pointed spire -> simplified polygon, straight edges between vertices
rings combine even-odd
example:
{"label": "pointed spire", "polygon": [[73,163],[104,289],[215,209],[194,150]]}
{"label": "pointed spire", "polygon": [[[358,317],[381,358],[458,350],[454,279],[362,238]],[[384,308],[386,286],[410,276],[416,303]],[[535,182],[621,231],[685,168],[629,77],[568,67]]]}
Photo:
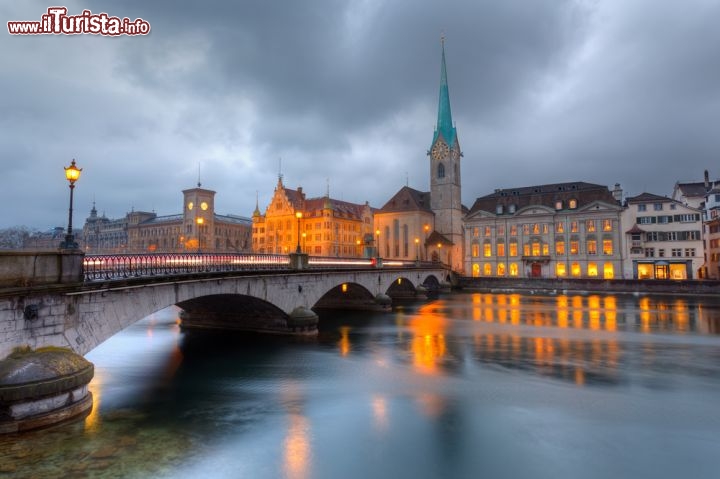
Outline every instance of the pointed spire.
{"label": "pointed spire", "polygon": [[261,214],[259,208],[259,194],[257,190],[256,191],[256,205],[255,209],[253,213],[253,217],[257,217],[261,216]]}
{"label": "pointed spire", "polygon": [[456,134],[452,119],[447,78],[446,64],[444,46],[445,39],[444,34],[441,37],[441,47],[442,51],[441,62],[441,74],[437,124],[433,140],[433,144],[437,139],[440,134],[449,146],[454,145]]}

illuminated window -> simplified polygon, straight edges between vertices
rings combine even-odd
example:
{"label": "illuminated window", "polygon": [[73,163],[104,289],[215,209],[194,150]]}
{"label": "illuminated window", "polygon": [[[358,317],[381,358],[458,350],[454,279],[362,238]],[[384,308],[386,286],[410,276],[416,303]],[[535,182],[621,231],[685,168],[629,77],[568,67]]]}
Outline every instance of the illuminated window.
{"label": "illuminated window", "polygon": [[574,233],[577,233],[578,231],[578,222],[576,221],[572,221],[570,231]]}
{"label": "illuminated window", "polygon": [[577,200],[575,199],[570,199],[568,203],[568,205],[569,209],[573,209],[577,208]]}
{"label": "illuminated window", "polygon": [[604,231],[612,231],[612,220],[610,219],[604,219],[602,223],[603,232]]}
{"label": "illuminated window", "polygon": [[518,265],[515,263],[510,263],[509,266],[509,275],[514,277],[518,276]]}
{"label": "illuminated window", "polygon": [[670,279],[678,280],[687,279],[686,270],[686,264],[670,264]]}
{"label": "illuminated window", "polygon": [[483,245],[483,256],[486,257],[491,257],[492,255],[492,246],[490,242],[486,241]]}
{"label": "illuminated window", "polygon": [[478,257],[480,252],[480,245],[476,243],[474,243],[471,245],[472,249],[472,257]]}
{"label": "illuminated window", "polygon": [[556,266],[556,275],[559,277],[565,277],[566,275],[566,265],[563,263],[557,263]]}
{"label": "illuminated window", "polygon": [[557,200],[555,203],[555,209],[557,210],[561,210],[563,208],[563,204],[562,200]]}
{"label": "illuminated window", "polygon": [[483,272],[484,276],[492,276],[492,265],[489,263],[485,263],[483,266]]}
{"label": "illuminated window", "polygon": [[598,271],[597,264],[593,262],[589,262],[591,263],[588,263],[588,276],[591,277],[597,277],[598,275]]}
{"label": "illuminated window", "polygon": [[603,277],[606,279],[613,279],[614,277],[614,271],[613,264],[611,263],[605,263],[604,266],[603,273]]}
{"label": "illuminated window", "polygon": [[540,243],[536,241],[532,243],[532,256],[540,256]]}
{"label": "illuminated window", "polygon": [[596,225],[594,220],[587,220],[586,223],[586,231],[589,232],[595,232],[596,230]]}
{"label": "illuminated window", "polygon": [[497,236],[504,236],[505,234],[505,227],[504,225],[500,225],[498,226],[497,227]]}
{"label": "illuminated window", "polygon": [[597,254],[597,241],[593,239],[589,239],[588,241],[587,239],[587,254],[589,255],[593,255]]}
{"label": "illuminated window", "polygon": [[542,230],[543,234],[548,234],[549,230],[549,225],[547,223],[543,223],[542,226]]}
{"label": "illuminated window", "polygon": [[527,243],[526,242],[523,246],[523,255],[526,256],[530,256],[530,245]]}
{"label": "illuminated window", "polygon": [[499,242],[496,247],[497,249],[497,256],[502,257],[504,257],[506,252],[505,251],[505,244],[501,242]]}
{"label": "illuminated window", "polygon": [[539,234],[540,232],[540,224],[536,223],[535,222],[532,226],[532,230],[533,234]]}
{"label": "illuminated window", "polygon": [[579,253],[579,241],[575,240],[571,240],[570,243],[570,254],[573,255],[578,255]]}
{"label": "illuminated window", "polygon": [[612,239],[604,239],[603,242],[603,254],[606,255],[612,255],[613,253],[613,243]]}
{"label": "illuminated window", "polygon": [[555,245],[556,247],[556,255],[564,255],[565,253],[565,242],[561,240],[562,241],[556,241]]}
{"label": "illuminated window", "polygon": [[480,265],[476,263],[475,262],[472,266],[472,276],[475,277],[479,277],[480,275]]}
{"label": "illuminated window", "polygon": [[513,236],[517,236],[517,225],[511,225],[510,228],[510,235]]}
{"label": "illuminated window", "polygon": [[491,227],[487,226],[484,229],[484,236],[488,237],[491,236]]}
{"label": "illuminated window", "polygon": [[579,263],[572,263],[571,266],[571,274],[573,277],[577,277],[581,276],[581,268]]}
{"label": "illuminated window", "polygon": [[547,243],[543,243],[542,246],[542,253],[544,256],[548,256],[549,254],[549,244]]}
{"label": "illuminated window", "polygon": [[556,233],[564,233],[564,223],[562,222],[560,222],[555,224],[555,229]]}
{"label": "illuminated window", "polygon": [[505,264],[503,263],[498,263],[497,268],[497,275],[500,276],[504,276],[505,274]]}
{"label": "illuminated window", "polygon": [[528,224],[523,224],[523,232],[526,236],[527,235],[530,233],[530,225]]}
{"label": "illuminated window", "polygon": [[477,227],[473,227],[473,235],[474,237],[478,237],[479,235],[479,228]]}
{"label": "illuminated window", "polygon": [[518,256],[518,246],[516,241],[511,241],[509,244],[509,256],[514,257]]}

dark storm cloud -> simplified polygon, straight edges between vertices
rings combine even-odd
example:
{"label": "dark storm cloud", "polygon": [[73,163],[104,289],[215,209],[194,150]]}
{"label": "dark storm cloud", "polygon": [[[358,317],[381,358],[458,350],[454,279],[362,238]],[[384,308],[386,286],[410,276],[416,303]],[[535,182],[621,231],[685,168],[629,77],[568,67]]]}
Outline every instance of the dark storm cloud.
{"label": "dark storm cloud", "polygon": [[[546,182],[581,180],[606,184],[621,182],[627,191],[669,194],[674,181],[698,179],[720,151],[716,129],[720,114],[720,35],[712,23],[720,14],[717,2],[583,1],[410,1],[348,0],[207,2],[130,0],[67,3],[70,13],[89,10],[150,21],[152,33],[145,37],[110,38],[95,36],[0,37],[0,72],[0,152],[4,163],[13,162],[12,181],[2,194],[24,205],[5,216],[2,223],[45,227],[63,223],[68,185],[62,183],[62,168],[74,156],[85,170],[76,190],[80,224],[95,199],[100,210],[115,218],[134,208],[170,214],[180,211],[180,191],[196,184],[200,164],[202,185],[218,191],[217,204],[222,213],[251,214],[257,193],[263,209],[276,184],[280,157],[287,186],[302,186],[311,196],[323,196],[329,184],[333,196],[380,206],[405,182],[418,189],[428,189],[427,156],[436,116],[441,32],[445,32],[451,103],[465,155],[463,167],[463,198],[466,203],[497,188]],[[50,4],[23,2],[0,8],[5,19],[37,20]]]}

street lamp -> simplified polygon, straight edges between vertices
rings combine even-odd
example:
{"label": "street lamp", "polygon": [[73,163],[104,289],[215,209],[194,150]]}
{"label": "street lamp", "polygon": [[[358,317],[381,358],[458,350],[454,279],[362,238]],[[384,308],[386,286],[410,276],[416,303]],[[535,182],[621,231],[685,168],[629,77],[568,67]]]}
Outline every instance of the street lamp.
{"label": "street lamp", "polygon": [[77,168],[74,158],[69,167],[64,167],[66,179],[69,181],[70,195],[68,230],[64,242],[60,243],[60,248],[65,249],[77,249],[79,245],[75,242],[72,230],[73,200],[74,183],[79,179],[82,168]]}
{"label": "street lamp", "polygon": [[295,214],[295,215],[297,219],[297,231],[298,229],[297,238],[297,245],[296,252],[297,254],[301,254],[302,252],[300,244],[300,221],[302,217],[302,212],[298,210]]}
{"label": "street lamp", "polygon": [[306,240],[306,236],[307,236],[305,232],[303,232],[301,236],[302,236],[302,250],[306,252],[307,254]]}
{"label": "street lamp", "polygon": [[200,217],[197,217],[196,220],[197,225],[198,225],[197,229],[198,241],[198,253],[202,252],[201,251],[202,230],[202,226],[204,223],[204,218]]}
{"label": "street lamp", "polygon": [[380,233],[380,229],[377,229],[375,233],[376,233],[376,255],[379,259],[380,255],[380,245],[379,241]]}
{"label": "street lamp", "polygon": [[419,238],[416,237],[414,240],[414,241],[416,245],[416,261],[419,261]]}

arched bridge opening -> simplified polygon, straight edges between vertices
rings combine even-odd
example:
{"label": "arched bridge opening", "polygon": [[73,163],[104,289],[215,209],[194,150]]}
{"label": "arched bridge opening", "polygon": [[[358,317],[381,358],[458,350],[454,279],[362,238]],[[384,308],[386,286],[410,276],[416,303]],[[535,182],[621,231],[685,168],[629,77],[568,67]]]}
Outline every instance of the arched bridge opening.
{"label": "arched bridge opening", "polygon": [[347,282],[336,286],[327,291],[312,307],[313,311],[320,312],[324,310],[336,310],[340,309],[347,310],[370,310],[381,309],[384,307],[376,302],[376,297],[364,286],[360,284],[352,282]]}
{"label": "arched bridge opening", "polygon": [[213,294],[199,297],[176,303],[182,309],[180,316],[182,329],[212,329],[261,331],[266,330],[281,330],[287,327],[288,315],[281,309],[271,303],[252,296],[237,294]]}

